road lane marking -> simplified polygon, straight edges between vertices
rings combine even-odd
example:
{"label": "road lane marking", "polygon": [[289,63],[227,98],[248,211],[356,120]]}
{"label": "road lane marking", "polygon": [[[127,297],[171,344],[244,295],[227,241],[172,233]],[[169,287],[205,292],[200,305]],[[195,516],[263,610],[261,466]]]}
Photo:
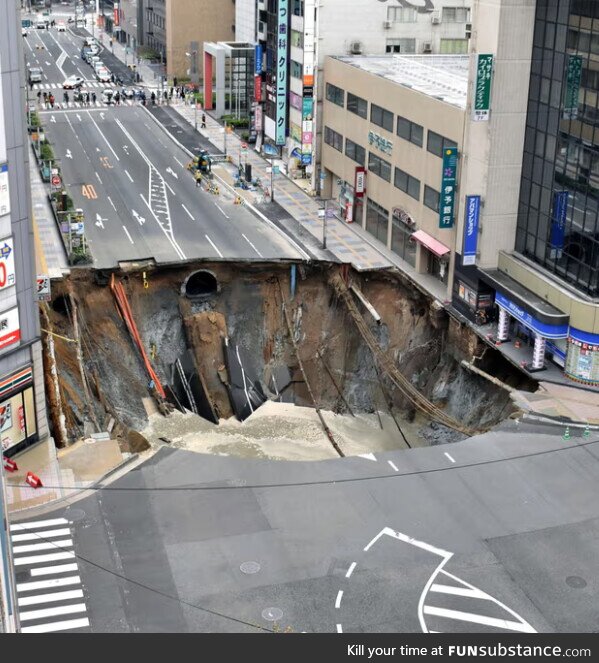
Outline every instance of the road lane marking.
{"label": "road lane marking", "polygon": [[69,524],[69,521],[63,518],[58,518],[49,520],[35,521],[27,523],[10,524],[10,531],[20,531],[34,529],[38,529],[46,527],[51,527],[59,525]]}
{"label": "road lane marking", "polygon": [[193,216],[190,212],[183,203],[182,206],[184,210],[192,220],[195,220]]}
{"label": "road lane marking", "polygon": [[134,241],[129,233],[129,232],[125,226],[124,225],[122,226],[129,240],[133,245],[134,243]]}
{"label": "road lane marking", "polygon": [[[24,583],[20,583],[16,585],[17,592],[37,591],[38,590],[62,587],[72,585],[81,584],[81,579],[79,575],[62,578],[58,578],[49,580]],[[71,565],[64,565],[67,566],[73,566],[77,568],[76,563]],[[54,568],[61,568],[59,567],[51,567]],[[35,569],[32,569],[32,574],[33,572]]]}
{"label": "road lane marking", "polygon": [[174,158],[177,163],[183,168],[185,167],[183,163],[175,156]]}
{"label": "road lane marking", "polygon": [[388,464],[389,464],[395,472],[399,471],[397,467],[393,462],[394,461],[388,460]]}
{"label": "road lane marking", "polygon": [[101,185],[102,183],[102,181],[98,173],[96,171],[95,174],[97,178],[100,183]]}
{"label": "road lane marking", "polygon": [[76,571],[79,569],[76,563],[74,564],[67,564],[57,565],[46,567],[42,567],[29,570],[32,577],[42,576],[47,575],[51,575],[55,573],[62,573]]}
{"label": "road lane marking", "polygon": [[109,197],[111,196],[107,196],[107,198],[113,208],[116,212],[116,208],[111,198]]}
{"label": "road lane marking", "polygon": [[225,217],[225,218],[230,219],[230,218],[220,206],[215,202],[214,204]]}
{"label": "road lane marking", "polygon": [[444,608],[440,608],[432,606],[424,606],[424,614],[484,625],[510,630],[527,633],[534,633],[536,632],[529,624],[496,618]]}
{"label": "road lane marking", "polygon": [[164,183],[166,187],[171,193],[174,196],[176,196],[176,194],[175,192],[169,184],[165,181],[164,182]]}
{"label": "road lane marking", "polygon": [[342,626],[341,624],[337,624],[336,626],[338,634],[339,633],[343,633]]}
{"label": "road lane marking", "polygon": [[335,608],[338,609],[339,609],[341,605],[341,601],[343,596],[343,590],[339,590],[336,599],[335,604]]}
{"label": "road lane marking", "polygon": [[455,463],[456,462],[452,456],[449,453],[445,452],[444,455],[453,463]]}
{"label": "road lane marking", "polygon": [[206,238],[221,258],[225,257],[223,255],[210,238],[207,234],[205,236]]}
{"label": "road lane marking", "polygon": [[345,576],[346,578],[350,578],[353,572],[356,567],[356,562],[352,562]]}
{"label": "road lane marking", "polygon": [[247,237],[243,232],[242,235],[244,238],[256,252],[257,253],[259,257],[263,258],[263,256],[260,252],[254,245]]}
{"label": "road lane marking", "polygon": [[59,631],[64,630],[68,630],[85,627],[89,626],[89,620],[85,617],[80,619],[76,619],[31,626],[27,626],[20,629],[21,633],[42,633]]}
{"label": "road lane marking", "polygon": [[64,559],[72,559],[76,556],[74,552],[63,552],[53,554],[33,556],[18,558],[14,558],[14,565],[19,566],[28,564],[37,563],[56,561]]}
{"label": "road lane marking", "polygon": [[99,126],[88,110],[87,112],[92,122],[100,134],[103,139],[106,143],[113,154],[117,160],[118,161],[120,162],[120,159],[111,145],[104,134],[102,132]]}
{"label": "road lane marking", "polygon": [[15,543],[25,541],[29,541],[33,540],[40,541],[41,538],[45,539],[57,537],[62,536],[70,536],[70,528],[62,528],[58,529],[46,531],[41,534],[16,534],[11,537],[11,540]]}
{"label": "road lane marking", "polygon": [[132,183],[134,182],[133,178],[131,176],[128,171],[128,170],[124,169],[126,170],[124,171],[127,176]]}
{"label": "road lane marking", "polygon": [[73,547],[72,539],[65,539],[53,542],[47,542],[32,544],[13,546],[13,553],[17,554],[29,552],[33,552],[38,550],[61,549]]}
{"label": "road lane marking", "polygon": [[18,607],[57,602],[74,599],[84,599],[83,590],[77,589],[79,590],[73,590],[37,595],[28,597],[18,598]]}
{"label": "road lane marking", "polygon": [[375,461],[377,460],[375,455],[372,453],[368,453],[366,454],[360,454],[358,455],[359,457],[373,461]]}
{"label": "road lane marking", "polygon": [[430,587],[430,591],[433,592],[466,597],[487,600],[491,600],[491,597],[487,594],[476,588],[458,587],[435,583]]}
{"label": "road lane marking", "polygon": [[20,612],[19,617],[21,622],[26,621],[62,615],[78,613],[87,611],[84,603],[75,604],[66,606],[59,606],[51,608],[47,608],[36,610]]}

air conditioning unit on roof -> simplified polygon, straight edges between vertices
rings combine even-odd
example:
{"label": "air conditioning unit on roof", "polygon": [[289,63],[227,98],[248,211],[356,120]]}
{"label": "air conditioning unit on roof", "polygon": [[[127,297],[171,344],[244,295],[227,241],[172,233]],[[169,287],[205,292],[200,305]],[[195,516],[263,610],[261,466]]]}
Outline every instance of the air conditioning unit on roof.
{"label": "air conditioning unit on roof", "polygon": [[350,52],[353,54],[361,54],[362,52],[362,43],[359,41],[355,41],[350,43]]}

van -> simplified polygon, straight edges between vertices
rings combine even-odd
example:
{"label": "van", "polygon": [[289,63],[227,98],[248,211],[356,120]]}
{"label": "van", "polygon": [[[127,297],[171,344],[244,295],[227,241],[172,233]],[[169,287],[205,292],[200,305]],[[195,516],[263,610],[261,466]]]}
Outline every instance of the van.
{"label": "van", "polygon": [[42,72],[41,68],[36,67],[32,67],[29,69],[28,76],[29,82],[32,83],[41,82],[42,80]]}

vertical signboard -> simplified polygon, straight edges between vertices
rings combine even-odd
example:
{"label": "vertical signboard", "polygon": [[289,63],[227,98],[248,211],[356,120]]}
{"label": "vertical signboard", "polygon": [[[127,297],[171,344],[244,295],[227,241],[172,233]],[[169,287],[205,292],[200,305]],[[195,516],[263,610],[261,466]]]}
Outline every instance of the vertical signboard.
{"label": "vertical signboard", "polygon": [[262,45],[258,44],[255,47],[255,74],[258,75],[262,73],[262,69],[263,51]]}
{"label": "vertical signboard", "polygon": [[278,15],[277,44],[277,70],[276,93],[276,117],[275,140],[275,145],[285,145],[286,141],[287,90],[288,43],[288,0],[279,0]]}
{"label": "vertical signboard", "polygon": [[550,239],[550,259],[559,258],[561,257],[564,244],[569,194],[568,190],[563,190],[554,192],[553,209]]}
{"label": "vertical signboard", "polygon": [[[5,135],[4,130],[4,119],[3,102],[2,85],[0,85],[0,163],[5,162],[7,158],[6,149]],[[0,55],[0,75],[2,71],[2,61]]]}
{"label": "vertical signboard", "polygon": [[363,199],[366,189],[366,171],[364,167],[359,166],[355,168],[354,195],[356,199]]}
{"label": "vertical signboard", "polygon": [[493,66],[493,54],[478,54],[477,59],[475,85],[474,93],[473,114],[472,120],[476,121],[488,121],[490,113],[490,101]]}
{"label": "vertical signboard", "polygon": [[439,227],[445,229],[454,227],[454,205],[457,170],[458,151],[456,147],[449,147],[444,149],[443,154],[443,160],[442,183],[439,204]]}
{"label": "vertical signboard", "polygon": [[480,196],[475,195],[471,196],[466,196],[465,205],[464,234],[462,257],[462,266],[475,265],[477,248],[478,233],[480,210]]}
{"label": "vertical signboard", "polygon": [[569,55],[567,67],[564,106],[562,115],[564,119],[576,119],[578,115],[579,98],[580,92],[582,65],[582,57],[578,55]]}
{"label": "vertical signboard", "polygon": [[113,10],[114,26],[120,26],[120,14],[119,3],[115,2],[114,2],[113,6]]}
{"label": "vertical signboard", "polygon": [[7,238],[0,240],[0,290],[15,285],[16,281],[15,273],[14,250],[13,240],[11,236]]}
{"label": "vertical signboard", "polygon": [[0,217],[10,213],[9,179],[8,178],[8,163],[0,163]]}
{"label": "vertical signboard", "polygon": [[304,57],[302,75],[303,91],[302,122],[301,161],[303,165],[310,165],[312,161],[312,153],[314,138],[313,124],[314,120],[314,102],[313,98],[314,82],[315,38],[315,0],[304,0],[304,20],[303,49]]}

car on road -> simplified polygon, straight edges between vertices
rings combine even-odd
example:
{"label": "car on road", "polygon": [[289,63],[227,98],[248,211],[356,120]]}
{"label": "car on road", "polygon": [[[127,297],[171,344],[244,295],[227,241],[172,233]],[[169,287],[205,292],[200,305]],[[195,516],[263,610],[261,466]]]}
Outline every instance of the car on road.
{"label": "car on road", "polygon": [[84,62],[88,62],[90,57],[92,56],[92,52],[89,48],[84,46],[82,49],[80,54],[81,58]]}
{"label": "car on road", "polygon": [[107,88],[102,91],[101,96],[101,101],[106,104],[109,105],[113,103],[114,91],[111,89]]}
{"label": "car on road", "polygon": [[97,44],[92,44],[88,46],[93,56],[94,55],[98,55],[101,49],[100,48]]}
{"label": "car on road", "polygon": [[97,55],[90,55],[90,57],[88,59],[88,63],[93,67],[95,67],[96,63],[101,62],[101,60],[99,56]]}
{"label": "car on road", "polygon": [[105,83],[111,82],[112,78],[111,79],[111,74],[107,68],[101,68],[97,71],[96,75],[97,79],[101,82],[107,82]]}
{"label": "car on road", "polygon": [[42,69],[38,67],[31,67],[29,70],[28,77],[29,83],[34,83],[42,81]]}
{"label": "car on road", "polygon": [[138,88],[131,87],[127,87],[121,89],[121,95],[124,99],[128,99],[132,100],[136,99],[140,99],[142,95],[142,90]]}
{"label": "car on road", "polygon": [[63,89],[75,89],[80,87],[84,84],[84,80],[81,76],[72,75],[67,78],[63,83]]}
{"label": "car on road", "polygon": [[37,20],[36,21],[36,29],[46,29],[47,25],[47,21],[44,19],[39,19]]}
{"label": "car on road", "polygon": [[22,36],[24,37],[28,36],[29,32],[29,29],[25,27],[22,27]]}
{"label": "car on road", "polygon": [[58,32],[66,32],[66,24],[65,22],[61,20],[56,23],[56,27]]}

